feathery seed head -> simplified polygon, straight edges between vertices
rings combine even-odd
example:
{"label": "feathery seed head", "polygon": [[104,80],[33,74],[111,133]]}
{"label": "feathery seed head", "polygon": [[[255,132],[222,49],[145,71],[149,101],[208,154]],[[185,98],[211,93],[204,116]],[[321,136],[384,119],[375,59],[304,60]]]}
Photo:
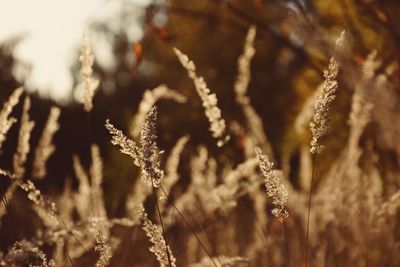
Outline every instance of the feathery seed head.
{"label": "feathery seed head", "polygon": [[[322,85],[322,89],[320,93],[316,96],[314,107],[314,114],[311,122],[310,123],[310,129],[312,133],[311,147],[310,152],[314,154],[319,153],[323,150],[324,146],[319,143],[320,139],[325,136],[328,130],[329,126],[329,117],[328,117],[330,108],[336,96],[336,92],[338,87],[337,79],[340,65],[339,64],[335,57],[331,57],[329,64],[328,69],[324,71],[324,81]],[[344,46],[345,36],[346,32],[342,30],[340,37],[337,38],[335,46],[335,50],[341,50]]]}
{"label": "feathery seed head", "polygon": [[336,39],[335,44],[335,49],[342,49],[344,46],[346,34],[346,32],[344,29],[340,34],[340,36]]}
{"label": "feathery seed head", "polygon": [[9,130],[11,127],[16,121],[16,119],[12,117],[10,119],[9,117],[14,107],[18,104],[19,100],[20,97],[23,92],[24,91],[22,87],[20,87],[15,90],[4,105],[0,113],[0,149],[2,145],[2,144],[6,139],[6,135]]}
{"label": "feathery seed head", "polygon": [[210,125],[209,129],[213,137],[217,139],[217,146],[222,147],[225,143],[229,141],[230,137],[226,132],[226,124],[224,119],[222,118],[221,111],[217,105],[218,100],[215,94],[212,94],[205,81],[203,77],[197,76],[195,66],[193,62],[184,54],[175,47],[174,50],[183,67],[187,70],[189,76],[193,81],[197,92],[201,99],[202,103],[205,110],[205,114],[209,121]]}
{"label": "feathery seed head", "polygon": [[29,266],[35,267],[55,267],[56,263],[51,259],[47,259],[46,255],[38,246],[38,245],[30,241],[24,239],[19,241],[15,242],[6,255],[2,258],[0,262],[1,266],[28,266],[27,264],[29,263]]}
{"label": "feathery seed head", "polygon": [[116,128],[115,128],[113,124],[111,124],[109,119],[107,119],[105,125],[105,126],[109,132],[112,136],[111,144],[112,142],[112,144],[120,147],[120,152],[124,154],[128,155],[133,159],[134,163],[136,166],[140,166],[139,155],[139,149],[136,145],[136,143],[124,135],[122,131]]}
{"label": "feathery seed head", "polygon": [[310,129],[312,133],[311,148],[311,153],[319,153],[323,150],[324,146],[320,144],[320,139],[325,136],[328,130],[329,126],[329,111],[332,104],[336,96],[336,91],[338,87],[337,77],[339,70],[339,64],[336,59],[333,57],[331,57],[328,69],[324,71],[324,77],[325,79],[322,86],[322,91],[317,95],[315,104],[314,105],[314,114],[311,122],[310,123]]}
{"label": "feathery seed head", "polygon": [[[149,250],[155,255],[161,267],[176,267],[176,260],[172,253],[171,249],[166,243],[158,227],[150,221],[147,214],[144,209],[143,205],[138,205],[137,210],[138,215],[142,223],[142,229],[144,230],[152,245]],[[168,255],[166,251],[166,250],[168,250]],[[169,253],[169,259],[167,258]]]}
{"label": "feathery seed head", "polygon": [[96,267],[105,267],[109,266],[110,260],[112,256],[112,253],[110,245],[108,243],[108,239],[103,233],[99,232],[98,232],[96,236],[96,242],[95,251],[99,253],[99,257],[97,262],[96,263]]}
{"label": "feathery seed head", "polygon": [[247,91],[248,85],[250,81],[251,75],[250,68],[250,64],[252,59],[255,54],[254,41],[256,34],[256,26],[251,26],[247,34],[244,46],[243,53],[239,58],[238,63],[238,76],[236,81],[234,85],[234,90],[236,94],[236,98],[238,102],[244,102],[244,103],[248,102],[248,97],[245,96]]}
{"label": "feathery seed head", "polygon": [[39,179],[43,178],[46,174],[46,163],[49,158],[55,150],[55,146],[52,142],[54,134],[56,133],[60,126],[58,122],[58,119],[60,115],[60,109],[56,107],[52,107],[47,121],[37,147],[35,151],[35,156],[33,166],[33,177]]}
{"label": "feathery seed head", "polygon": [[288,194],[287,190],[280,180],[276,171],[273,170],[273,163],[269,161],[267,157],[263,155],[260,148],[256,148],[255,151],[257,155],[259,161],[259,165],[261,170],[264,177],[264,181],[266,189],[267,196],[272,199],[272,204],[274,205],[274,209],[272,210],[272,214],[276,217],[282,222],[289,216],[289,214],[286,208],[288,198]]}
{"label": "feathery seed head", "polygon": [[13,165],[14,169],[14,173],[18,178],[22,178],[25,173],[25,167],[24,165],[26,161],[30,148],[29,139],[30,141],[31,132],[35,124],[33,121],[30,121],[29,112],[31,105],[31,101],[29,97],[26,97],[24,103],[23,109],[23,113],[21,118],[21,122],[18,139],[18,144],[16,153],[14,154]]}
{"label": "feathery seed head", "polygon": [[157,109],[155,106],[147,113],[145,120],[141,126],[140,139],[140,147],[137,146],[135,142],[126,137],[121,131],[117,129],[107,120],[105,126],[109,131],[112,136],[111,143],[120,147],[121,152],[128,155],[134,159],[134,164],[141,168],[143,181],[150,183],[155,187],[159,187],[164,174],[163,170],[160,169],[159,155],[163,153],[163,151],[159,151],[156,141],[157,137],[156,125],[157,117]]}
{"label": "feathery seed head", "polygon": [[93,107],[93,97],[96,90],[98,88],[99,82],[96,78],[93,77],[93,71],[94,57],[90,45],[89,37],[85,33],[81,46],[81,55],[79,59],[81,62],[81,72],[82,82],[84,90],[84,97],[83,101],[84,105],[85,112],[90,112]]}
{"label": "feathery seed head", "polygon": [[142,176],[143,180],[147,182],[151,182],[154,187],[159,187],[164,174],[163,170],[160,169],[159,155],[160,153],[156,143],[157,135],[156,125],[157,117],[157,109],[155,105],[147,115],[145,120],[141,127],[140,138],[141,147],[140,152],[140,156],[142,172]]}

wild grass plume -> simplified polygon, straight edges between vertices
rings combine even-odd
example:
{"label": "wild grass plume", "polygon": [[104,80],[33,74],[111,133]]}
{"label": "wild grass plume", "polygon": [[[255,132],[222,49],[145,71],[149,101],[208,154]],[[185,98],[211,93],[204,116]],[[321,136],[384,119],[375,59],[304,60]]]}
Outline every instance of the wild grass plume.
{"label": "wild grass plume", "polygon": [[29,113],[31,105],[31,101],[29,97],[26,97],[24,102],[23,109],[23,113],[21,117],[21,122],[19,131],[17,151],[14,155],[13,164],[14,173],[17,177],[22,178],[25,173],[25,164],[28,154],[30,151],[30,139],[31,133],[35,124],[34,122],[30,120]]}
{"label": "wild grass plume", "polygon": [[189,76],[193,81],[197,92],[201,99],[203,106],[205,110],[205,114],[211,124],[209,129],[212,134],[212,136],[218,140],[217,144],[219,147],[224,145],[230,138],[226,131],[226,122],[222,117],[222,113],[220,109],[217,105],[218,101],[215,93],[211,93],[203,77],[197,76],[196,72],[196,68],[193,62],[184,54],[176,48],[174,48],[175,53],[183,66],[187,71]]}
{"label": "wild grass plume", "polygon": [[274,209],[272,210],[272,214],[276,217],[282,222],[289,216],[289,214],[286,208],[288,199],[288,193],[284,185],[280,182],[277,173],[273,169],[273,163],[268,160],[266,156],[263,155],[260,148],[256,148],[256,152],[259,162],[260,168],[264,177],[264,181],[266,189],[267,196],[272,199],[272,204],[274,205]]}
{"label": "wild grass plume", "polygon": [[6,141],[6,135],[10,128],[16,121],[17,120],[13,117],[9,117],[15,105],[17,105],[19,101],[19,99],[23,92],[23,88],[17,88],[10,97],[8,101],[4,104],[2,109],[0,113],[0,144],[0,149],[5,139]]}
{"label": "wild grass plume", "polygon": [[83,92],[83,98],[84,108],[86,112],[90,112],[93,107],[93,100],[94,94],[99,85],[99,81],[95,78],[94,79],[93,71],[94,57],[91,50],[91,46],[88,35],[84,35],[81,46],[81,54],[80,58],[81,64],[81,72]]}
{"label": "wild grass plume", "polygon": [[46,163],[49,158],[54,152],[56,148],[52,141],[55,133],[56,133],[60,126],[58,122],[59,117],[61,112],[59,108],[55,107],[52,107],[49,114],[48,119],[44,128],[40,139],[37,147],[35,151],[35,156],[33,166],[33,177],[38,179],[42,179],[46,174]]}
{"label": "wild grass plume", "polygon": [[[21,88],[0,95],[5,97],[0,116],[0,266],[75,266],[248,267],[252,266],[281,267],[329,267],[346,266],[365,267],[400,266],[399,210],[400,204],[399,88],[400,62],[397,51],[396,13],[400,8],[389,1],[379,4],[372,1],[288,1],[277,4],[272,1],[202,1],[192,6],[173,0],[154,2],[143,11],[144,39],[114,33],[114,26],[126,27],[132,3],[124,6],[124,24],[96,25],[113,45],[116,60],[105,69],[102,50],[95,65],[92,49],[99,49],[85,36],[81,45],[79,61],[74,65],[77,103],[54,103],[40,98],[27,81],[27,91]],[[7,80],[14,71],[4,71],[0,69],[0,83],[6,78],[8,86],[18,86]],[[202,66],[202,76],[192,60],[174,46],[180,46]],[[10,61],[0,46],[1,63]],[[197,22],[181,23],[184,15]],[[334,43],[338,29],[347,28]],[[336,16],[340,17],[338,25],[330,25]],[[81,87],[84,101],[79,101]]]}

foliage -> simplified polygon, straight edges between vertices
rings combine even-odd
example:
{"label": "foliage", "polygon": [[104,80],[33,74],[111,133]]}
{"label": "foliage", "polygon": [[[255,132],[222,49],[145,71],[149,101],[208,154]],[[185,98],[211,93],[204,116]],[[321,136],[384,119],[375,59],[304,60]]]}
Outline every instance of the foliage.
{"label": "foliage", "polygon": [[[2,150],[0,166],[1,193],[0,220],[1,247],[0,266],[329,266],[400,266],[399,245],[399,152],[400,122],[399,91],[398,18],[394,16],[400,9],[397,1],[273,1],[242,1],[206,0],[191,2],[175,0],[148,6],[142,21],[146,34],[140,43],[130,44],[124,36],[107,29],[107,25],[94,25],[96,29],[113,40],[117,64],[113,71],[101,69],[89,51],[89,40],[85,38],[82,61],[86,69],[76,81],[86,83],[86,108],[78,104],[50,109],[54,104],[31,95],[21,106],[22,89],[7,93],[0,115]],[[344,28],[347,32],[343,47],[337,48],[334,42]],[[8,75],[2,74],[7,90],[18,85]],[[165,23],[158,23],[160,15],[169,15]],[[134,158],[123,157],[111,143],[120,147],[120,152]],[[82,67],[75,65],[74,70],[77,78]],[[12,60],[4,50],[1,57]],[[114,94],[106,95],[113,88],[119,88]]]}

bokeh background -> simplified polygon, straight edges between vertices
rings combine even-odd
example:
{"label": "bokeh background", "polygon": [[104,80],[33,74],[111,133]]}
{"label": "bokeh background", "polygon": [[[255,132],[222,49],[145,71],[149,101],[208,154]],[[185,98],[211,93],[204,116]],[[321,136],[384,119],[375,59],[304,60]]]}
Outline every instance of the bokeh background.
{"label": "bokeh background", "polygon": [[[123,216],[125,200],[138,170],[109,143],[109,136],[103,124],[108,117],[120,128],[127,131],[145,90],[164,84],[186,96],[188,101],[182,104],[166,100],[159,102],[159,146],[168,152],[179,137],[187,134],[191,136],[187,154],[201,144],[206,144],[210,152],[219,162],[230,161],[233,166],[241,162],[242,139],[236,134],[223,149],[218,149],[208,131],[208,123],[193,85],[173,52],[173,47],[177,47],[192,59],[209,86],[217,95],[222,113],[228,124],[243,120],[243,114],[235,102],[233,87],[237,72],[237,58],[241,53],[247,30],[252,25],[257,26],[256,53],[251,65],[252,77],[248,92],[252,104],[264,123],[264,129],[271,143],[277,168],[290,168],[289,176],[295,188],[303,190],[296,171],[299,165],[299,147],[309,142],[310,134],[297,135],[294,128],[296,118],[308,98],[323,80],[323,72],[332,54],[332,44],[342,30],[346,30],[347,43],[337,99],[332,110],[332,129],[326,141],[328,153],[324,153],[319,161],[316,179],[329,168],[331,162],[344,145],[348,131],[347,120],[352,93],[357,83],[352,72],[359,68],[371,51],[376,50],[383,66],[377,73],[384,73],[394,86],[388,97],[379,98],[382,113],[374,115],[363,145],[371,145],[380,155],[379,161],[386,190],[393,192],[400,188],[399,171],[400,135],[399,76],[400,50],[400,2],[396,0],[258,0],[136,1],[132,0],[50,1],[0,1],[0,99],[3,103],[14,89],[22,84],[32,99],[31,117],[36,123],[32,139],[33,148],[37,142],[51,105],[61,106],[60,129],[55,137],[56,151],[49,161],[49,173],[45,180],[38,182],[38,187],[50,196],[60,194],[68,177],[76,187],[71,156],[77,153],[82,159],[84,165],[89,166],[87,119],[81,103],[79,49],[83,34],[87,33],[90,38],[95,57],[94,71],[101,84],[94,98],[94,108],[91,115],[94,142],[99,144],[106,165],[104,187],[107,210],[110,217]],[[13,127],[1,152],[0,167],[10,169],[17,140],[18,127]],[[4,250],[11,242],[3,228],[0,244]],[[30,227],[20,227],[17,234],[22,237],[34,233]],[[12,202],[18,211],[16,217],[27,216],[21,204]],[[17,118],[21,112],[20,107],[15,110]]]}

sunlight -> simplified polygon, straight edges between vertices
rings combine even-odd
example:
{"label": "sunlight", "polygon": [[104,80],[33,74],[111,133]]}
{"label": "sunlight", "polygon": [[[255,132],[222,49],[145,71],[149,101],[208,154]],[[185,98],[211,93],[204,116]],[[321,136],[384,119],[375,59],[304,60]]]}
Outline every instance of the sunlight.
{"label": "sunlight", "polygon": [[[83,1],[77,0],[39,0],[35,1],[17,0],[9,1],[1,0],[0,6],[0,43],[19,35],[23,34],[24,38],[17,46],[14,51],[15,58],[21,63],[29,64],[32,68],[25,82],[27,89],[39,92],[42,96],[52,98],[59,101],[70,100],[73,82],[69,67],[76,61],[79,44],[84,32],[90,23],[110,20],[122,11],[122,5],[132,3],[143,5],[149,1],[121,1],[87,0]],[[100,48],[94,50],[102,65],[112,64],[111,48],[102,42],[98,42]],[[21,82],[25,73],[18,63],[14,70],[15,77]],[[136,22],[133,26],[136,30],[140,29]]]}

